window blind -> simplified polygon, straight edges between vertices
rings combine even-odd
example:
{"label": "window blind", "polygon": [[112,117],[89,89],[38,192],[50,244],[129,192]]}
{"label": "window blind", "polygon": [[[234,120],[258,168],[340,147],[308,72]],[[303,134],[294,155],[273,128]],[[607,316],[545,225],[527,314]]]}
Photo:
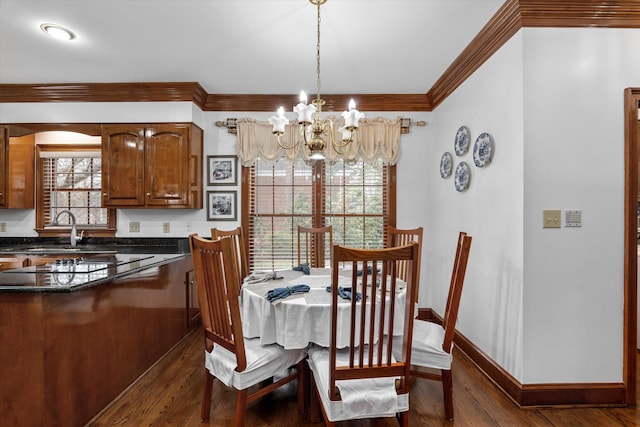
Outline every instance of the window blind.
{"label": "window blind", "polygon": [[[102,208],[101,187],[101,155],[100,151],[57,152],[53,151],[48,152],[42,151],[40,155],[43,189],[42,193],[43,207],[43,216],[45,227],[51,226],[56,215],[63,210],[68,210],[73,213],[79,226],[106,227],[108,223],[108,212],[106,208]],[[71,225],[71,219],[67,214],[59,219],[58,225]]]}
{"label": "window blind", "polygon": [[[250,270],[288,269],[297,264],[297,225],[312,227],[332,225],[334,243],[353,247],[376,248],[382,247],[384,242],[384,231],[388,222],[388,167],[382,161],[346,163],[342,161],[329,164],[323,162],[307,163],[303,160],[271,162],[256,159],[250,168],[249,189],[249,219],[248,230]],[[330,247],[325,247],[325,259],[330,259]]]}

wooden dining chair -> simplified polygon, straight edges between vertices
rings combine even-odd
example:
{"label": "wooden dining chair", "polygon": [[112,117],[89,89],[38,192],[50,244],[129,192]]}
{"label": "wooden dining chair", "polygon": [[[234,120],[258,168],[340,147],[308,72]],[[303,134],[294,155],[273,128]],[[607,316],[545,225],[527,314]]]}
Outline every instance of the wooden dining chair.
{"label": "wooden dining chair", "polygon": [[442,325],[430,321],[416,320],[414,324],[411,358],[411,375],[418,377],[435,380],[442,382],[446,420],[453,420],[454,416],[453,404],[452,369],[453,356],[452,352],[455,329],[468,260],[472,238],[464,232],[460,232],[453,267],[447,300]]}
{"label": "wooden dining chair", "polygon": [[325,254],[327,247],[331,251],[333,244],[333,239],[332,226],[318,227],[310,227],[298,226],[297,242],[298,244],[298,265],[304,262],[308,263],[311,268],[325,268]]}
{"label": "wooden dining chair", "polygon": [[238,276],[242,282],[249,274],[248,258],[246,254],[246,242],[242,227],[240,226],[230,230],[223,230],[216,228],[211,228],[211,236],[213,240],[217,240],[223,237],[231,237],[234,248],[237,252],[238,268]]}
{"label": "wooden dining chair", "polygon": [[[243,337],[239,301],[239,280],[236,269],[224,267],[234,263],[237,253],[229,237],[213,241],[191,234],[189,241],[204,331],[205,345],[205,375],[201,415],[203,421],[209,420],[214,376],[227,386],[236,389],[235,426],[243,426],[247,404],[298,378],[298,406],[300,413],[304,412],[304,394],[302,389],[304,365],[306,350],[286,350],[277,344],[262,346],[259,338],[247,339]],[[291,367],[296,367],[295,371],[291,373]],[[280,379],[270,380],[280,375]]]}
{"label": "wooden dining chair", "polygon": [[[326,426],[334,426],[336,421],[365,418],[398,417],[401,426],[408,426],[410,361],[412,329],[414,320],[411,300],[411,288],[416,279],[414,269],[418,255],[417,242],[405,246],[372,250],[334,246],[332,263],[330,343],[329,348],[311,347],[308,353],[308,362],[312,387],[310,413],[312,422],[319,420],[321,408]],[[351,266],[352,272],[349,285],[354,296],[357,289],[361,294],[361,300],[352,297],[350,301],[339,298],[339,288],[345,284],[339,284],[339,270],[341,265]],[[397,275],[399,261],[408,261],[409,276],[406,290],[401,289]],[[338,322],[338,304],[350,304],[350,322]],[[397,344],[393,337],[396,313],[402,309],[402,326],[395,325],[402,331]],[[348,334],[349,346],[345,348],[337,348],[337,334]],[[394,358],[394,349],[398,349],[401,359]],[[402,292],[408,298],[408,302],[402,298]],[[380,284],[371,286],[367,283]]]}
{"label": "wooden dining chair", "polygon": [[[410,229],[400,229],[389,225],[387,228],[386,242],[385,247],[391,247],[407,245],[411,242],[417,242],[419,247],[418,254],[417,266],[415,267],[417,279],[414,289],[415,294],[413,297],[417,304],[419,293],[420,270],[421,262],[422,243],[423,233],[423,227],[419,227]],[[401,261],[399,267],[399,277],[405,281],[407,280],[408,264],[407,262]]]}

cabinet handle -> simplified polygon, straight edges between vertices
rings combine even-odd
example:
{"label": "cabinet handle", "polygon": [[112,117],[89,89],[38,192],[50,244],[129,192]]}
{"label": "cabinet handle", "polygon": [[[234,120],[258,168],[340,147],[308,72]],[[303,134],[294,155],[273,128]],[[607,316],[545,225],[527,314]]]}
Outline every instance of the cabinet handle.
{"label": "cabinet handle", "polygon": [[148,193],[146,195],[149,199],[151,195],[152,194]]}
{"label": "cabinet handle", "polygon": [[107,195],[107,193],[105,192],[103,192],[103,196],[106,197]]}

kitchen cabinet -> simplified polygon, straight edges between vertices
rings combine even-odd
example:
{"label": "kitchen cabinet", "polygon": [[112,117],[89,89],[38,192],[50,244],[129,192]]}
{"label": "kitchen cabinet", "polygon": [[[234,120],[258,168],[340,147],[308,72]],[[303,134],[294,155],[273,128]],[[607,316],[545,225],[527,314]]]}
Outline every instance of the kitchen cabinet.
{"label": "kitchen cabinet", "polygon": [[18,137],[10,137],[8,127],[0,127],[0,208],[10,208],[25,209],[34,208],[35,204],[34,189],[35,161],[35,139],[34,135],[29,135]]}
{"label": "kitchen cabinet", "polygon": [[163,124],[111,124],[102,126],[102,166],[103,206],[114,208],[202,208],[202,170],[203,136],[202,131],[198,126],[188,123],[167,123]]}
{"label": "kitchen cabinet", "polygon": [[193,267],[190,254],[165,263],[124,274],[96,285],[66,292],[0,292],[0,322],[2,333],[2,344],[0,348],[0,400],[2,404],[2,426],[31,427],[84,426],[190,332],[184,322],[184,277]]}

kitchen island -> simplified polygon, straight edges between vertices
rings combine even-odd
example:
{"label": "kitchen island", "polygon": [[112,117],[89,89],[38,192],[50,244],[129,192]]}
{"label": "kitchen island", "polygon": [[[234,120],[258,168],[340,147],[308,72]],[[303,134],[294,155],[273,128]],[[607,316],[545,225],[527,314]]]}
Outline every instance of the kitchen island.
{"label": "kitchen island", "polygon": [[73,265],[53,262],[0,273],[0,376],[0,411],[4,424],[15,426],[81,426],[87,423],[174,346],[198,324],[197,302],[190,254],[120,253],[114,250],[77,256]]}

